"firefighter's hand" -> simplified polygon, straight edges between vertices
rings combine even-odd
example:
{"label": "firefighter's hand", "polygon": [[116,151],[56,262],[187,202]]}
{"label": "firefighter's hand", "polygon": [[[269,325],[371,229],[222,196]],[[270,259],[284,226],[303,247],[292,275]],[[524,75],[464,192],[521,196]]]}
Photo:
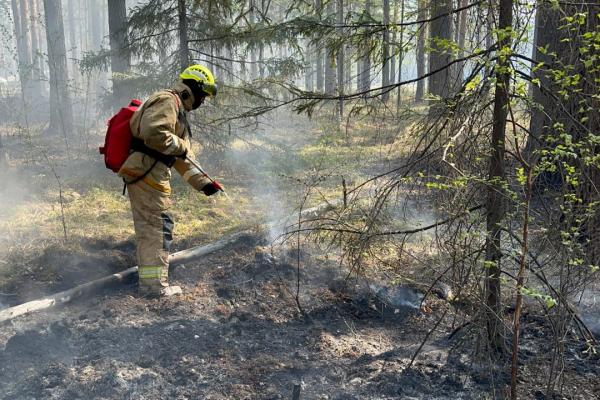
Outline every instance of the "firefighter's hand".
{"label": "firefighter's hand", "polygon": [[210,196],[214,194],[223,189],[222,187],[218,181],[215,180],[210,183],[206,185],[203,186],[202,191],[206,196]]}
{"label": "firefighter's hand", "polygon": [[184,160],[187,158],[188,149],[186,147],[182,154],[175,156],[178,158],[180,158]]}

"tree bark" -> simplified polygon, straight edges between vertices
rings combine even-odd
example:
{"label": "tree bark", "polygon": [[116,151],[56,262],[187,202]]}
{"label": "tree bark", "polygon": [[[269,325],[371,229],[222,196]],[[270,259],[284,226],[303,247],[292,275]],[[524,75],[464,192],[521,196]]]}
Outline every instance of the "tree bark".
{"label": "tree bark", "polygon": [[[502,269],[502,251],[501,247],[502,231],[502,226],[505,215],[505,205],[504,201],[506,180],[505,173],[505,134],[508,109],[510,82],[510,57],[503,57],[498,60],[498,66],[496,70],[496,82],[494,102],[493,123],[491,138],[491,153],[489,165],[486,210],[487,208],[485,258],[486,277],[485,282],[485,306],[488,342],[491,348],[498,351],[503,350],[503,329],[501,303],[501,287],[500,276]],[[499,28],[505,30],[512,28],[512,0],[500,0],[499,11]],[[512,36],[503,34],[499,40],[499,47],[503,49],[510,49],[512,42]]]}
{"label": "tree bark", "polygon": [[[457,39],[457,43],[459,50],[458,58],[460,59],[464,57],[465,53],[466,35],[467,26],[468,10],[466,9],[459,13],[459,23]],[[457,84],[461,85],[464,78],[465,61],[461,61],[456,67],[457,73]],[[468,5],[468,0],[459,0],[459,8],[464,8]]]}
{"label": "tree bark", "polygon": [[130,70],[131,64],[131,56],[128,43],[127,24],[127,12],[125,0],[108,0],[109,33],[111,52],[111,62],[113,97],[115,104],[115,108],[119,108],[123,106],[131,96],[129,92],[129,88],[127,84],[127,76]]}
{"label": "tree bark", "polygon": [[18,71],[20,80],[21,92],[24,99],[28,99],[30,94],[31,72],[31,56],[26,39],[28,30],[27,27],[27,19],[22,19],[23,13],[21,8],[22,4],[17,0],[11,0],[11,5],[14,23],[14,29],[17,47],[17,53]]}
{"label": "tree bark", "polygon": [[[370,90],[371,78],[370,74],[371,68],[370,52],[370,48],[366,47],[368,48],[363,49],[362,63],[360,69],[361,69],[361,73],[359,77],[359,80],[361,83],[360,91],[364,92]],[[371,0],[365,0],[365,14],[370,16],[371,10]],[[368,95],[365,92],[365,97]]]}
{"label": "tree bark", "polygon": [[186,0],[178,0],[178,22],[179,44],[179,59],[180,67],[181,71],[185,70],[190,64],[190,56],[188,38],[188,24],[187,15]]}
{"label": "tree bark", "polygon": [[49,131],[55,133],[62,133],[66,137],[72,134],[73,124],[73,119],[71,99],[69,90],[64,30],[62,14],[61,0],[44,0],[44,7],[48,56],[50,92],[50,122]]}
{"label": "tree bark", "polygon": [[[326,47],[325,84],[325,93],[330,96],[333,96],[335,93],[336,79],[336,57],[335,50],[331,47]],[[328,17],[335,15],[334,0],[331,0],[327,5],[327,11]]]}
{"label": "tree bark", "polygon": [[[577,109],[581,106],[575,101],[558,102],[555,97],[560,89],[553,81],[551,68],[560,68],[559,64],[581,69],[579,58],[579,52],[572,49],[578,46],[578,37],[567,30],[560,27],[565,23],[561,22],[565,15],[571,15],[582,10],[577,9],[555,8],[545,1],[538,1],[535,30],[534,59],[539,63],[544,63],[543,67],[535,70],[532,74],[534,78],[539,80],[540,84],[533,87],[533,100],[540,106],[533,109],[530,121],[530,132],[531,136],[527,146],[527,152],[530,153],[543,142],[545,138],[552,137],[554,133],[553,124],[559,122],[567,132],[577,130],[576,124],[568,115],[577,115]],[[532,138],[538,138],[538,144]],[[540,51],[540,48],[544,48],[548,50]],[[542,91],[542,87],[548,90]]]}
{"label": "tree bark", "polygon": [[43,90],[43,86],[42,82],[44,78],[43,56],[42,58],[43,51],[39,26],[40,21],[39,16],[38,0],[29,0],[30,18],[32,45],[33,80],[35,82],[36,88],[34,88],[34,92],[38,91],[40,94]]}
{"label": "tree bark", "polygon": [[[337,57],[337,67],[338,89],[338,94],[343,97],[344,94],[344,68],[345,64],[344,55],[344,45],[342,44],[338,50]],[[337,21],[338,25],[342,25],[344,22],[344,0],[337,0]],[[344,101],[341,97],[338,103],[338,110],[340,119],[343,118],[344,112]],[[341,34],[343,34],[343,28],[339,28]]]}
{"label": "tree bark", "polygon": [[[389,50],[390,46],[389,27],[390,19],[390,7],[389,0],[383,0],[383,25],[384,25],[382,45],[383,46],[382,51],[383,62],[382,71],[382,86],[385,87],[389,85],[390,71],[390,54]],[[389,98],[389,91],[384,89],[382,96],[382,101],[387,102]]]}
{"label": "tree bark", "polygon": [[[323,58],[323,50],[317,46],[315,50],[316,60],[316,87],[317,91],[322,92],[324,91],[324,77],[323,73],[324,69]],[[322,14],[322,0],[315,0],[315,10],[319,18]]]}
{"label": "tree bark", "polygon": [[102,28],[103,20],[101,17],[102,13],[101,12],[100,7],[98,7],[97,0],[88,0],[88,28],[89,42],[90,46],[89,50],[96,51],[100,49],[102,38]]}
{"label": "tree bark", "polygon": [[262,42],[259,46],[258,60],[259,64],[259,76],[260,80],[265,78],[265,74],[264,55],[264,45]]}
{"label": "tree bark", "polygon": [[306,48],[308,49],[306,53],[305,60],[305,91],[313,91],[314,87],[313,70],[313,60],[312,47],[307,42]]}
{"label": "tree bark", "polygon": [[[32,67],[32,41],[30,25],[30,15],[29,4],[27,0],[19,0],[20,21],[21,25],[21,34],[23,42],[24,49],[24,53],[27,61],[30,72]],[[29,73],[31,76],[31,72]]]}
{"label": "tree bark", "polygon": [[[250,79],[252,80],[256,79],[258,75],[257,62],[257,58],[256,49],[253,43],[250,48]],[[249,0],[250,5],[249,20],[251,29],[254,29],[256,20],[256,7],[255,0]]]}
{"label": "tree bark", "polygon": [[[446,67],[450,62],[452,58],[452,52],[444,46],[442,42],[448,42],[452,40],[452,20],[451,13],[453,8],[453,4],[452,0],[440,0],[431,2],[431,17],[435,19],[430,24],[430,45],[431,51],[429,55],[429,70],[432,71],[442,70],[435,73],[429,77],[429,93],[442,99],[448,97],[451,91],[452,81],[452,68]],[[430,109],[430,114],[435,114],[440,111],[438,107],[432,106]]]}
{"label": "tree bark", "polygon": [[[600,62],[595,53],[589,52],[593,45],[590,41],[598,31],[598,14],[599,8],[597,3],[560,3],[554,4],[539,0],[536,17],[534,56],[536,68],[532,73],[534,80],[533,99],[536,104],[532,111],[526,154],[531,155],[542,149],[560,158],[552,162],[555,170],[545,169],[536,177],[535,191],[555,190],[561,188],[566,193],[576,195],[581,202],[575,209],[569,201],[565,201],[562,217],[570,214],[569,218],[564,218],[565,230],[577,228],[582,236],[588,238],[588,243],[581,247],[587,258],[586,263],[596,265],[600,259],[599,237],[600,215],[594,205],[598,200],[598,188],[600,184],[600,173],[596,162],[585,161],[598,154],[599,147],[593,138],[594,132],[600,131],[599,101],[597,97],[600,78]],[[569,137],[577,157],[569,157],[556,154],[557,146],[565,135]],[[569,27],[566,17],[585,16],[585,22]],[[572,167],[580,176],[575,186],[567,181]],[[566,71],[567,75],[577,77],[577,81],[565,82],[561,77]]]}
{"label": "tree bark", "polygon": [[76,18],[75,13],[75,0],[67,0],[68,8],[67,10],[68,16],[69,48],[67,53],[70,53],[70,57],[68,57],[68,63],[70,74],[68,75],[72,77],[75,86],[78,86],[79,81],[79,77],[77,71],[77,65],[76,61],[79,57],[79,53],[77,37],[78,37],[77,30]]}
{"label": "tree bark", "polygon": [[[352,90],[353,80],[353,60],[355,51],[351,43],[345,46],[345,57],[344,76],[345,88],[348,88],[348,92]],[[353,9],[353,5],[352,1],[348,1],[345,6],[346,8],[346,13],[352,14]]]}
{"label": "tree bark", "polygon": [[[427,24],[424,24],[419,27],[416,52],[417,76],[421,77],[425,75],[426,66],[425,55],[425,41],[427,33]],[[415,102],[418,103],[422,102],[424,97],[425,79],[421,79],[417,82],[415,96]],[[417,20],[425,20],[428,15],[427,8],[425,0],[418,0]]]}
{"label": "tree bark", "polygon": [[[394,29],[391,40],[390,71],[390,76],[389,81],[392,85],[396,83],[396,59],[398,54],[397,47],[397,29]],[[398,20],[398,0],[394,0],[392,23],[394,26]]]}
{"label": "tree bark", "polygon": [[[400,29],[399,41],[398,62],[398,74],[397,76],[398,82],[402,82],[402,70],[404,54],[403,39],[404,41],[404,27],[405,26],[401,25]],[[399,113],[401,102],[402,104],[402,86],[398,86],[397,91],[397,113]],[[405,23],[404,22],[405,6],[405,0],[401,0],[400,21],[401,24]]]}

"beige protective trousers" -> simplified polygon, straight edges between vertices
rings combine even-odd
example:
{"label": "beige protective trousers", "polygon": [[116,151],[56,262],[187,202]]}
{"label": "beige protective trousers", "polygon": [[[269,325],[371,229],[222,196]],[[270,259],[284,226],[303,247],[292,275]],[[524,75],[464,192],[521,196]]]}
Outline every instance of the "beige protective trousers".
{"label": "beige protective trousers", "polygon": [[144,295],[160,295],[161,289],[168,286],[168,257],[173,238],[172,234],[174,223],[167,211],[170,204],[169,194],[154,189],[142,180],[135,183],[127,185],[133,217],[137,246],[137,252],[139,280],[139,294]]}

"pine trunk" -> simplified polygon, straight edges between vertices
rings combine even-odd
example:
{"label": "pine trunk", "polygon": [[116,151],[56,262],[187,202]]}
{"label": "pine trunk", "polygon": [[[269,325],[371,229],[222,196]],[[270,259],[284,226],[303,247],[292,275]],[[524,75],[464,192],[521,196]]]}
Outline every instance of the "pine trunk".
{"label": "pine trunk", "polygon": [[32,59],[32,45],[31,31],[29,26],[30,24],[30,15],[29,4],[27,0],[19,0],[20,21],[21,25],[21,32],[25,55],[27,62],[29,71],[29,75],[31,75]]}
{"label": "pine trunk", "polygon": [[310,50],[311,46],[307,44],[307,48],[309,49],[306,54],[305,63],[305,90],[308,91],[313,91],[313,65],[312,54]]}
{"label": "pine trunk", "polygon": [[71,99],[68,86],[68,78],[66,54],[64,29],[63,22],[61,0],[43,0],[44,8],[48,54],[49,77],[50,89],[50,122],[49,131],[52,133],[61,133],[66,137],[72,135],[73,123],[73,119]]}
{"label": "pine trunk", "polygon": [[[371,78],[370,73],[371,67],[370,52],[370,48],[367,47],[366,49],[363,49],[364,54],[363,54],[361,67],[361,73],[359,79],[361,83],[360,91],[363,92],[370,90]],[[371,0],[366,0],[365,5],[365,13],[370,16],[371,8]],[[364,93],[364,97],[366,97],[368,93]]]}
{"label": "pine trunk", "polygon": [[[459,50],[458,58],[464,58],[465,54],[466,34],[467,26],[468,10],[465,9],[460,12],[459,17],[458,35],[457,42]],[[458,63],[457,67],[458,84],[462,84],[464,77],[465,61]],[[459,8],[464,8],[468,5],[468,0],[459,0]]]}
{"label": "pine trunk", "polygon": [[31,64],[30,51],[28,48],[26,36],[27,28],[27,19],[23,20],[22,17],[21,3],[17,0],[11,0],[11,4],[14,23],[14,28],[17,46],[17,55],[18,69],[21,87],[21,91],[24,99],[29,98],[31,75]]}
{"label": "pine trunk", "polygon": [[[336,55],[335,50],[331,47],[326,47],[325,74],[325,93],[330,96],[333,96],[335,93],[336,80],[335,59]],[[335,15],[335,11],[334,6],[335,4],[333,0],[330,0],[327,5],[327,13],[328,17]]]}
{"label": "pine trunk", "polygon": [[77,36],[78,36],[76,28],[77,26],[76,22],[75,9],[75,0],[67,0],[68,10],[67,8],[68,16],[68,25],[69,39],[68,58],[69,76],[71,76],[76,87],[80,85],[78,85],[79,78],[77,72],[77,64],[75,60],[79,58],[78,49]]}
{"label": "pine trunk", "polygon": [[[399,41],[400,43],[399,47],[398,62],[398,74],[397,76],[398,82],[402,82],[402,70],[404,54],[403,39],[404,41],[404,29],[403,22],[404,24],[405,5],[405,0],[401,0],[400,21],[401,26],[400,29]],[[397,91],[397,112],[399,112],[400,106],[402,102],[402,86],[398,86]]]}
{"label": "pine trunk", "polygon": [[258,60],[259,64],[259,75],[260,79],[264,79],[265,77],[264,57],[264,45],[262,42],[259,46]]}
{"label": "pine trunk", "polygon": [[[257,78],[258,74],[257,63],[257,59],[256,48],[253,43],[250,47],[250,79],[253,80]],[[250,25],[251,29],[254,29],[256,20],[256,7],[255,0],[250,0],[250,6],[249,15]]]}
{"label": "pine trunk", "polygon": [[[433,21],[430,24],[430,41],[429,46],[431,49],[429,56],[429,72],[438,71],[429,77],[429,91],[432,95],[443,99],[450,95],[452,83],[452,68],[448,66],[452,58],[452,53],[443,43],[447,43],[453,39],[452,30],[452,10],[453,4],[452,0],[442,0],[432,2],[431,9]],[[430,111],[433,115],[439,111],[438,107],[431,107]]]}
{"label": "pine trunk", "polygon": [[129,72],[131,64],[131,57],[128,44],[127,25],[127,12],[125,0],[108,0],[109,33],[111,53],[111,68],[112,74],[113,96],[115,103],[115,108],[120,108],[131,96],[127,82],[127,76]]}
{"label": "pine trunk", "polygon": [[[391,51],[390,60],[390,74],[389,81],[392,85],[396,83],[396,61],[398,54],[397,47],[398,49],[397,42],[397,29],[394,29],[391,40],[391,46],[390,53]],[[394,0],[393,13],[392,20],[392,24],[394,27],[398,20],[398,0]]]}
{"label": "pine trunk", "polygon": [[38,0],[29,0],[30,18],[32,45],[33,81],[41,94],[43,86],[42,82],[44,78],[43,69],[43,50],[41,40],[39,25],[39,15]]}
{"label": "pine trunk", "polygon": [[179,44],[179,66],[182,71],[189,66],[190,62],[190,57],[188,37],[188,24],[187,15],[186,0],[178,0],[178,22]]}
{"label": "pine trunk", "polygon": [[[338,50],[337,57],[337,67],[338,89],[338,94],[343,97],[344,93],[344,71],[345,61],[344,46],[343,43]],[[337,21],[338,25],[342,25],[344,21],[344,0],[337,0]],[[338,107],[339,117],[343,119],[344,111],[344,102],[343,98],[339,98]],[[340,30],[340,34],[343,34],[343,28],[339,28]]]}
{"label": "pine trunk", "polygon": [[[324,69],[323,56],[323,50],[317,46],[315,50],[316,66],[316,90],[320,92],[324,92],[324,78],[323,73]],[[315,0],[315,10],[319,19],[322,14],[322,0]]]}
{"label": "pine trunk", "polygon": [[102,26],[102,21],[100,8],[98,7],[97,0],[88,0],[88,25],[89,31],[88,31],[90,47],[90,50],[96,51],[100,49],[102,38],[101,34]]}
{"label": "pine trunk", "polygon": [[[428,24],[422,24],[419,29],[418,34],[416,53],[417,75],[419,78],[424,76],[426,71],[425,48],[425,43],[427,32],[426,28]],[[425,88],[426,79],[421,79],[417,81],[415,96],[415,102],[419,103],[423,101]],[[425,0],[418,0],[417,20],[421,21],[426,19],[428,15]]]}
{"label": "pine trunk", "polygon": [[[503,328],[501,302],[501,286],[500,277],[502,269],[502,251],[501,247],[502,231],[502,226],[505,216],[505,206],[504,202],[506,178],[505,173],[505,134],[508,109],[510,82],[510,72],[509,74],[510,58],[501,58],[498,62],[494,102],[493,126],[491,137],[491,153],[489,165],[487,197],[486,208],[487,212],[485,258],[486,276],[485,285],[485,306],[488,341],[491,348],[498,351],[503,350]],[[499,27],[504,30],[512,28],[512,0],[501,0],[499,7]],[[512,38],[508,35],[499,39],[500,49],[511,48]]]}
{"label": "pine trunk", "polygon": [[390,13],[390,9],[389,0],[383,0],[383,23],[384,27],[383,34],[382,64],[383,62],[382,73],[382,88],[383,86],[382,101],[387,102],[389,98],[389,92],[387,88],[389,84],[390,68],[389,52],[390,44],[389,31]]}

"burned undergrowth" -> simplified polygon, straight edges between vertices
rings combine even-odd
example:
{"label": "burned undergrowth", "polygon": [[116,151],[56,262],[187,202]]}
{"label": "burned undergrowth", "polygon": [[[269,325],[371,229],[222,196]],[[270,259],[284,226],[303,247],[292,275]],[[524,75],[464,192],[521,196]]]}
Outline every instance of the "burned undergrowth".
{"label": "burned undergrowth", "polygon": [[[289,398],[294,384],[300,384],[305,398],[354,399],[390,399],[411,397],[424,399],[477,398],[501,389],[509,377],[504,370],[493,371],[468,350],[471,330],[452,318],[452,305],[434,296],[428,297],[419,308],[411,305],[424,294],[411,286],[387,287],[386,297],[372,290],[374,282],[347,278],[345,271],[310,246],[303,247],[300,272],[302,313],[298,311],[293,296],[297,275],[296,255],[292,249],[271,249],[262,231],[244,237],[230,247],[199,261],[179,266],[172,270],[172,282],[183,286],[184,293],[181,297],[153,300],[135,297],[133,287],[119,288],[61,309],[18,319],[3,327],[0,338],[3,348],[0,357],[3,378],[0,393],[5,398],[79,399],[83,397],[124,398],[164,398],[248,399]],[[539,379],[536,367],[547,354],[543,347],[551,345],[544,321],[526,315],[523,330],[523,380],[531,385],[530,396],[538,398]],[[581,377],[569,376],[565,384],[578,386],[584,377],[598,374],[597,362],[577,358],[577,342],[567,341],[566,346],[574,350],[565,362]],[[587,385],[578,398],[591,398],[597,387]],[[393,293],[406,302],[389,303]],[[440,314],[449,315],[437,324]],[[419,350],[419,346],[427,336],[426,344]]]}

